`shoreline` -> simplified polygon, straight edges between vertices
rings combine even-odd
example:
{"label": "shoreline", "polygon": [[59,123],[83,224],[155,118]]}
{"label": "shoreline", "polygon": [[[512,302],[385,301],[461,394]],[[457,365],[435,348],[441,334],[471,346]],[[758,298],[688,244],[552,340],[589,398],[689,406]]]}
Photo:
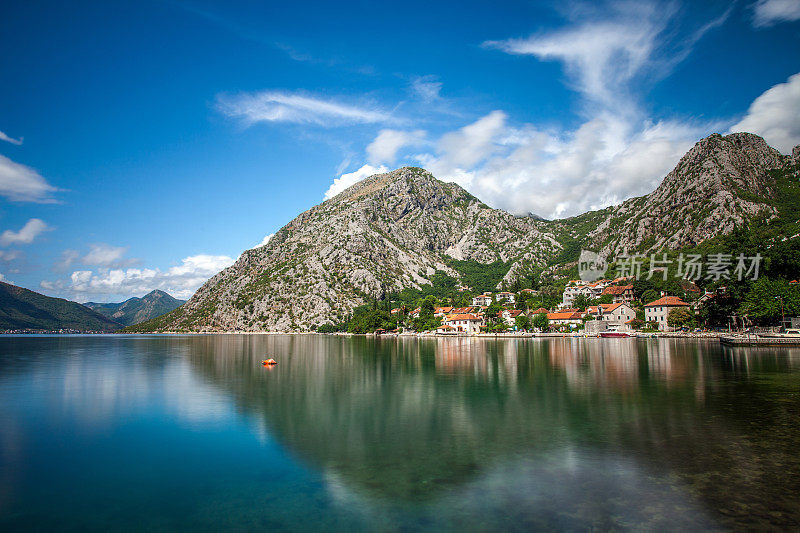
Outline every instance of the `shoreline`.
{"label": "shoreline", "polygon": [[[266,335],[270,336],[279,335],[293,336],[316,335],[348,337],[401,338],[454,338],[459,339],[472,338],[495,339],[525,338],[534,339],[559,338],[603,338],[599,334],[567,333],[485,333],[476,334],[426,333],[377,334],[371,333],[362,334],[343,332],[329,333],[307,332],[259,331],[207,331],[185,332],[174,331],[154,332],[71,332],[44,331],[12,332],[0,332],[0,336],[53,335],[64,336],[74,335],[79,336],[99,335],[136,336],[189,336],[212,335]],[[678,332],[647,332],[633,335],[629,337],[617,337],[613,339],[626,338],[673,338],[714,339],[731,338],[747,340],[747,337],[739,337],[735,334],[720,332],[688,333]]]}

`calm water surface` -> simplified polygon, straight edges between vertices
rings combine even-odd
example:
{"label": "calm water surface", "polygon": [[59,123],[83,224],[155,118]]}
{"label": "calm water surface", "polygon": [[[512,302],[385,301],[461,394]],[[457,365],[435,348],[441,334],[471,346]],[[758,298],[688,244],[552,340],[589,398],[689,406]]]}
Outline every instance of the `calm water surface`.
{"label": "calm water surface", "polygon": [[[496,340],[468,339],[377,339],[316,336],[229,336],[167,337],[0,337],[0,530],[223,530],[587,530],[720,530],[800,527],[800,349],[728,349],[706,341],[611,339]],[[281,364],[264,369],[258,361],[271,355]]]}

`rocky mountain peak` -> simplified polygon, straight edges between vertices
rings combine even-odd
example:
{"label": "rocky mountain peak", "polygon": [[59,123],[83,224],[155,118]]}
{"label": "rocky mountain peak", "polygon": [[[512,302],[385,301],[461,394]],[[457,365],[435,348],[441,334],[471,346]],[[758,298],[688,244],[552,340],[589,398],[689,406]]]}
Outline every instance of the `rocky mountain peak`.
{"label": "rocky mountain peak", "polygon": [[435,178],[430,172],[418,167],[403,167],[393,171],[371,176],[353,185],[329,201],[334,203],[371,201],[386,202],[390,200],[394,202],[411,202],[419,207],[429,209],[436,209],[449,202],[456,201],[480,202],[457,184],[443,182]]}

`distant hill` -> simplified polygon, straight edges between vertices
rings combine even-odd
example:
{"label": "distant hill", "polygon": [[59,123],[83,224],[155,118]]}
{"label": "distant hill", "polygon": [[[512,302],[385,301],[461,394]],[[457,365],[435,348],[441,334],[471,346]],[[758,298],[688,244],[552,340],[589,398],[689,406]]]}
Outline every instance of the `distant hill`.
{"label": "distant hill", "polygon": [[135,325],[152,319],[174,310],[184,304],[185,300],[178,300],[162,290],[154,290],[140,298],[134,297],[120,303],[99,303],[89,302],[83,305],[124,326]]}
{"label": "distant hill", "polygon": [[121,328],[120,324],[100,314],[77,303],[63,299],[50,297],[0,281],[0,330],[16,330],[20,329],[50,331],[65,329],[83,331],[113,331]]}

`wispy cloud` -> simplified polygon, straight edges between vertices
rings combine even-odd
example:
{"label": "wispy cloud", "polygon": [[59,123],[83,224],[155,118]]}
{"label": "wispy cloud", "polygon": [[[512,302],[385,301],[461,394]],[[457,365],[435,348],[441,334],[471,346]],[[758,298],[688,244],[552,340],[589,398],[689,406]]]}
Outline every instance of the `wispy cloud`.
{"label": "wispy cloud", "polygon": [[419,76],[412,79],[410,86],[411,92],[414,96],[426,103],[430,103],[440,98],[440,93],[442,86],[442,82],[438,80],[435,76],[427,75],[429,76]]}
{"label": "wispy cloud", "polygon": [[221,95],[218,99],[218,109],[227,116],[240,119],[249,124],[261,122],[285,122],[303,124],[314,124],[325,127],[329,127],[354,124],[377,123],[393,121],[390,114],[373,106],[359,106],[303,94],[278,91],[262,91],[262,92],[233,95]]}
{"label": "wispy cloud", "polygon": [[82,302],[94,300],[106,301],[110,296],[121,298],[140,296],[156,289],[164,290],[175,297],[184,299],[188,298],[206,281],[221,270],[233,264],[234,260],[228,256],[201,254],[184,258],[180,264],[166,270],[143,268],[85,270],[73,271],[69,278],[53,281],[43,280],[39,286],[47,292],[72,298]]}
{"label": "wispy cloud", "polygon": [[0,250],[0,261],[6,262],[10,262],[16,260],[21,256],[21,252],[17,250]]}
{"label": "wispy cloud", "polygon": [[31,218],[19,231],[5,230],[0,236],[0,245],[5,246],[20,244],[31,244],[38,236],[44,232],[52,229],[43,220],[36,218]]}
{"label": "wispy cloud", "polygon": [[679,10],[676,3],[651,1],[635,2],[605,2],[585,20],[581,20],[553,32],[533,34],[527,37],[483,42],[485,47],[498,49],[512,55],[531,55],[543,61],[559,61],[563,63],[571,86],[583,96],[589,114],[605,111],[634,117],[639,113],[637,85],[645,82],[651,83],[666,76],[689,55],[695,44],[710,31],[721,26],[730,15],[732,7],[692,31],[679,35],[666,30],[675,22]]}
{"label": "wispy cloud", "polygon": [[772,146],[784,153],[791,153],[793,147],[800,144],[800,72],[788,78],[787,82],[778,84],[767,90],[753,101],[743,119],[730,128],[730,132],[748,132],[760,135]]}
{"label": "wispy cloud", "polygon": [[671,11],[659,12],[653,3],[642,3],[635,5],[627,4],[628,10],[612,5],[611,14],[605,20],[594,20],[563,28],[555,32],[533,35],[529,37],[485,42],[484,46],[498,49],[510,54],[521,55],[531,55],[545,61],[556,60],[563,63],[575,89],[591,101],[617,111],[630,105],[630,82],[648,66],[658,39],[672,15]]}
{"label": "wispy cloud", "polygon": [[752,5],[753,13],[753,26],[761,28],[772,26],[779,23],[800,20],[800,0],[759,0]]}
{"label": "wispy cloud", "polygon": [[8,142],[17,145],[21,145],[23,141],[23,139],[22,138],[16,139],[10,137],[6,134],[4,132],[0,131],[0,140]]}
{"label": "wispy cloud", "polygon": [[29,167],[15,162],[4,156],[0,155],[0,195],[12,201],[19,201],[45,203],[53,202],[52,194],[60,190],[51,185],[37,172]]}

